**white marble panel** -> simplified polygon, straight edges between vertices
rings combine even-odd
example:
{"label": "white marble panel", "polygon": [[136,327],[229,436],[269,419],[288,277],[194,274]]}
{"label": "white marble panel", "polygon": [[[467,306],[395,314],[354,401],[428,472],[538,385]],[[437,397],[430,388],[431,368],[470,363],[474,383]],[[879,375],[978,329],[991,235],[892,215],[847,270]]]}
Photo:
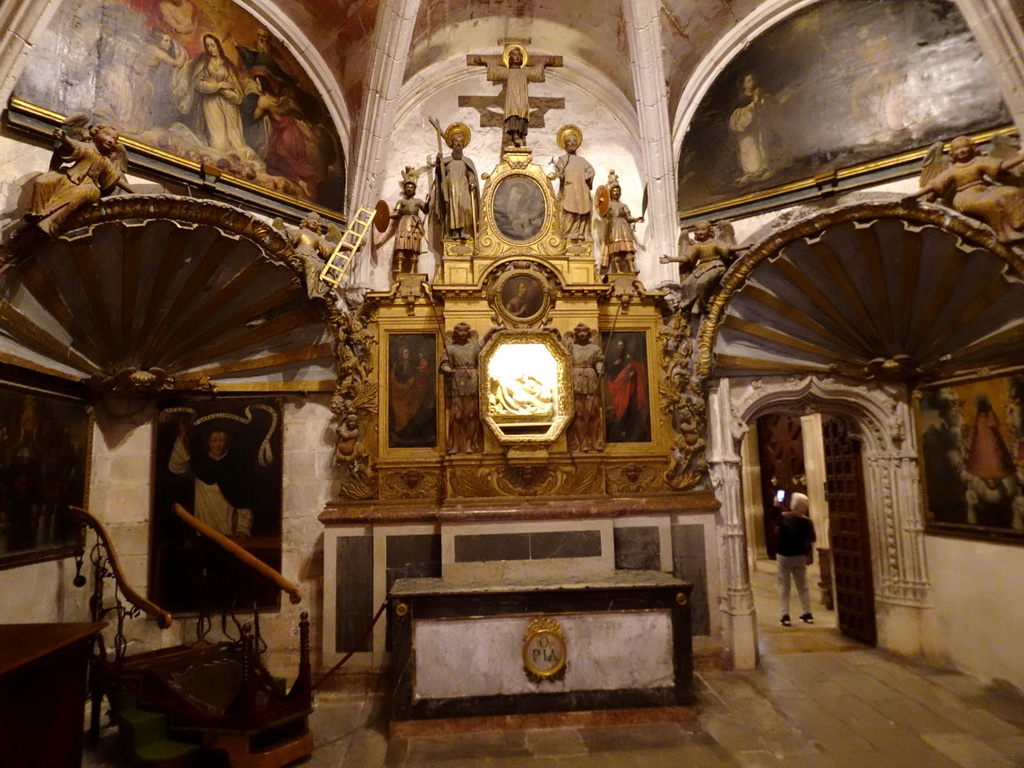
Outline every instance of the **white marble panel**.
{"label": "white marble panel", "polygon": [[666,610],[550,615],[559,622],[566,641],[567,667],[564,679],[557,681],[533,682],[526,677],[522,657],[523,639],[529,623],[536,615],[466,619],[427,619],[414,621],[415,672],[414,699],[456,698],[509,694],[560,693],[575,691],[666,688],[674,685],[671,614]]}

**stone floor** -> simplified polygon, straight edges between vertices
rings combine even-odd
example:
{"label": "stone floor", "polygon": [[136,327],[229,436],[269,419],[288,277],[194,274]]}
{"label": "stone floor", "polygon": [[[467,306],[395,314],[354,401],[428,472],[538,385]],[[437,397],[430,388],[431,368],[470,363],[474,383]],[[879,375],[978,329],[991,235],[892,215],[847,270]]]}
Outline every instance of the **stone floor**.
{"label": "stone floor", "polygon": [[[780,627],[770,563],[754,573],[756,604],[765,620],[760,627],[761,666],[753,671],[698,671],[698,717],[692,721],[586,727],[464,732],[453,735],[389,736],[380,701],[322,695],[311,722],[317,745],[309,768],[456,768],[486,766],[602,768],[772,768],[797,764],[803,768],[1024,768],[1024,696],[1020,691],[887,654],[846,640],[836,632],[834,615],[815,605],[815,626]],[[86,768],[112,766],[101,753],[87,755]]]}

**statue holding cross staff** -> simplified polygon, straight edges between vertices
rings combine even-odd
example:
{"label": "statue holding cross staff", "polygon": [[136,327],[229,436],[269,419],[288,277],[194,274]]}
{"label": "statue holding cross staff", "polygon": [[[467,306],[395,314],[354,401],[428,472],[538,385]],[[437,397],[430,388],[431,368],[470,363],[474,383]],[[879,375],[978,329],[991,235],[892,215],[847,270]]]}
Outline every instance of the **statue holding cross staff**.
{"label": "statue holding cross staff", "polygon": [[528,91],[528,82],[545,82],[545,68],[549,66],[556,67],[563,65],[561,56],[535,56],[531,65],[526,49],[518,43],[507,44],[501,57],[472,54],[467,56],[467,66],[486,66],[488,81],[505,83],[504,130],[513,147],[525,147],[528,129],[530,109]]}

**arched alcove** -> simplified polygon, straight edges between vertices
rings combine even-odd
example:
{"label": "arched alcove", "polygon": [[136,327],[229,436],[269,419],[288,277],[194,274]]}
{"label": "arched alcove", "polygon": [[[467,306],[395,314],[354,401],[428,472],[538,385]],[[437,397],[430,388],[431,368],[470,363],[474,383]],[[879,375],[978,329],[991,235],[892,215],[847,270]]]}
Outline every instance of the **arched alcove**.
{"label": "arched alcove", "polygon": [[178,197],[113,197],[77,212],[62,235],[51,239],[28,227],[13,238],[0,265],[0,332],[5,340],[6,361],[65,378],[120,391],[203,388],[210,383],[219,391],[255,389],[286,391],[333,390],[336,377],[330,302],[307,297],[302,263],[282,234],[265,223],[228,206]]}

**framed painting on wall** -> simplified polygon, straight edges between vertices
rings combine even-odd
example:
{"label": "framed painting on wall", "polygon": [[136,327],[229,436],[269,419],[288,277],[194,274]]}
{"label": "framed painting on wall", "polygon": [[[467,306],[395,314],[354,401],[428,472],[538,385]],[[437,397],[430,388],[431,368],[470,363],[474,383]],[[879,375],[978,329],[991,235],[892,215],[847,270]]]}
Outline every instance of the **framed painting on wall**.
{"label": "framed painting on wall", "polygon": [[679,204],[681,211],[701,210],[714,203],[741,200],[846,168],[867,165],[964,134],[976,134],[1013,123],[995,77],[954,0],[825,0],[804,6],[755,37],[725,65],[700,100],[682,143],[678,164]]}
{"label": "framed painting on wall", "polygon": [[437,443],[436,379],[437,375],[436,336],[431,333],[390,334],[388,345],[388,448],[434,448]]}
{"label": "framed painting on wall", "polygon": [[81,528],[67,514],[69,505],[84,507],[87,503],[92,425],[91,409],[87,403],[55,394],[19,388],[14,385],[0,384],[0,569],[70,556],[81,543]]}
{"label": "framed painting on wall", "polygon": [[343,147],[328,107],[315,84],[291,51],[243,6],[226,0],[65,0],[33,47],[15,88],[12,110],[39,119],[24,126],[51,133],[53,116],[87,115],[93,123],[108,124],[120,131],[132,161],[153,170],[164,170],[191,182],[197,173],[215,175],[236,197],[248,193],[281,200],[304,209],[320,208],[325,215],[343,211],[346,169]]}
{"label": "framed painting on wall", "polygon": [[607,443],[651,443],[650,399],[646,339],[646,334],[642,331],[603,333],[603,343],[606,353],[604,376],[605,388],[605,427]]}
{"label": "framed painting on wall", "polygon": [[1024,542],[1024,371],[1008,375],[941,387],[921,390],[917,412],[929,532]]}
{"label": "framed painting on wall", "polygon": [[227,537],[273,569],[280,572],[282,531],[282,428],[280,400],[272,398],[205,398],[165,402],[158,415],[155,433],[154,501],[152,510],[149,569],[149,599],[172,613],[222,608],[227,601],[270,606],[279,605],[279,593],[273,585],[240,566],[218,546],[178,518],[173,505],[178,504],[202,522]]}

